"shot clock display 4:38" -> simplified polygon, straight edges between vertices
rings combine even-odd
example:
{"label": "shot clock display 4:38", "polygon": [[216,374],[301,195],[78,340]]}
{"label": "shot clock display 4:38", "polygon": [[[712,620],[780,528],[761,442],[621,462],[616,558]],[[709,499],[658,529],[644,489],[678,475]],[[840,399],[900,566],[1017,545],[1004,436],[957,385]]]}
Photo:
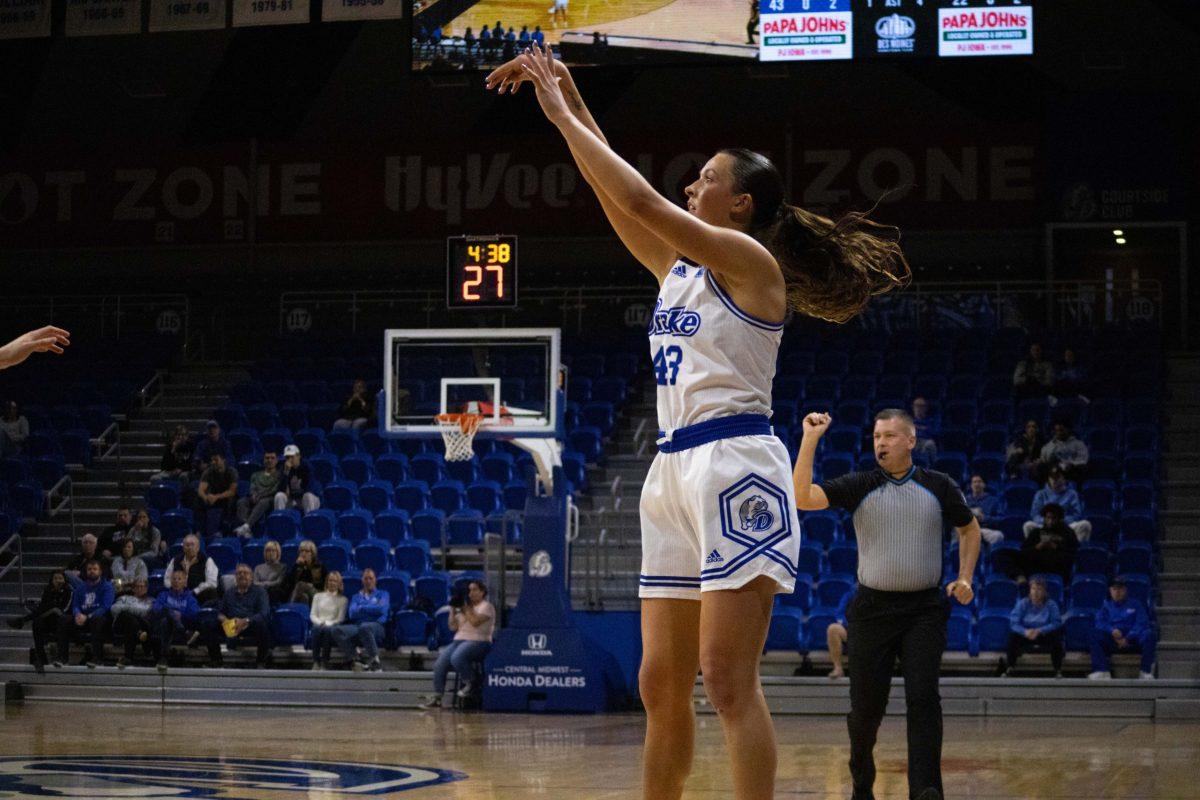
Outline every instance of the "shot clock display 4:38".
{"label": "shot clock display 4:38", "polygon": [[447,307],[451,309],[460,308],[514,308],[517,304],[517,237],[513,235],[469,236],[449,237],[447,243]]}

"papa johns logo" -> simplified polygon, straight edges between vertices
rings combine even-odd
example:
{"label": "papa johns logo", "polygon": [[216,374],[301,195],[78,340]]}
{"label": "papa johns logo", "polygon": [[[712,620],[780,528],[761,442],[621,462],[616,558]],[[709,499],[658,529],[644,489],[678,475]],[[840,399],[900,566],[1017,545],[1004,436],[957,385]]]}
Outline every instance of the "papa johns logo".
{"label": "papa johns logo", "polygon": [[759,494],[754,494],[742,502],[739,509],[740,528],[744,531],[762,532],[770,528],[774,521],[774,516],[771,512],[769,502]]}
{"label": "papa johns logo", "polygon": [[539,550],[532,554],[529,560],[528,567],[528,573],[530,577],[539,578],[546,578],[552,573],[553,567],[551,559],[547,551],[543,550]]}
{"label": "papa johns logo", "polygon": [[213,757],[76,755],[64,756],[0,758],[0,797],[80,797],[135,798],[142,800],[177,800],[181,798],[220,798],[224,800],[259,800],[266,796],[280,798],[388,796],[398,792],[465,779],[464,773],[423,767],[300,760],[278,760]]}

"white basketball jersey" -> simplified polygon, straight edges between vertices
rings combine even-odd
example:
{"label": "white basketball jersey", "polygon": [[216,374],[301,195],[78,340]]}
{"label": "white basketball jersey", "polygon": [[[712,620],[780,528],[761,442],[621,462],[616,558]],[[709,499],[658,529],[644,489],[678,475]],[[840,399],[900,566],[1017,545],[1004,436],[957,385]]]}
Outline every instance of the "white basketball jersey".
{"label": "white basketball jersey", "polygon": [[657,384],[657,411],[660,430],[671,431],[710,419],[740,414],[771,414],[771,389],[784,324],[762,320],[738,308],[706,268],[682,257],[664,278],[649,326],[650,345]]}

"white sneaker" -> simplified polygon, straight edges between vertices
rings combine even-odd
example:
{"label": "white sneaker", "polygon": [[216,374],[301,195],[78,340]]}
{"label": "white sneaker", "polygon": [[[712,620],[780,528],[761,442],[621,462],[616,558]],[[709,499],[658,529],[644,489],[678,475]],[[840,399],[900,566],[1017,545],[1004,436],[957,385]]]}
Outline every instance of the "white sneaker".
{"label": "white sneaker", "polygon": [[469,697],[473,689],[472,684],[468,682],[464,682],[457,692],[458,697],[463,698]]}
{"label": "white sneaker", "polygon": [[1144,680],[1153,680],[1156,678],[1152,672],[1141,671],[1139,675],[1139,679]]}
{"label": "white sneaker", "polygon": [[1107,671],[1094,671],[1087,675],[1087,680],[1111,680],[1112,678],[1111,673]]}
{"label": "white sneaker", "polygon": [[244,538],[250,538],[252,535],[252,531],[248,524],[243,524],[234,531],[237,536]]}

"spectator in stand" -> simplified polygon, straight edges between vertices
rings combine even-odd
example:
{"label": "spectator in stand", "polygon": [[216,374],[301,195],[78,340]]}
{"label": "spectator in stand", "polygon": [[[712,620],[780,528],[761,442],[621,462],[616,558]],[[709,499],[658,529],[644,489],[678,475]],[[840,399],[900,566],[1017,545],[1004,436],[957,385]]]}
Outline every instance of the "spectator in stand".
{"label": "spectator in stand", "polygon": [[16,401],[10,400],[5,403],[3,416],[0,420],[0,457],[5,457],[19,455],[22,451],[30,432],[29,424],[27,418],[20,413],[19,405]]}
{"label": "spectator in stand", "polygon": [[1053,365],[1043,357],[1043,349],[1040,343],[1035,342],[1030,345],[1028,356],[1018,363],[1014,371],[1013,380],[1014,391],[1018,399],[1036,398],[1049,396],[1055,385],[1055,375]]}
{"label": "spectator in stand", "polygon": [[1013,479],[1037,479],[1042,449],[1045,444],[1038,421],[1027,420],[1022,430],[1008,446],[1006,453],[1006,474]]}
{"label": "spectator in stand", "polygon": [[193,452],[192,465],[192,476],[199,477],[211,464],[211,457],[214,452],[220,453],[228,463],[234,463],[234,458],[231,446],[228,441],[223,435],[219,423],[215,420],[209,420],[206,424],[206,435],[200,439]]}
{"label": "spectator in stand", "polygon": [[149,615],[155,600],[148,595],[148,579],[139,577],[132,583],[131,592],[118,597],[110,610],[114,639],[118,637],[122,640],[123,654],[115,665],[121,670],[134,661],[137,644],[150,645],[150,636]]}
{"label": "spectator in stand", "polygon": [[148,569],[144,561],[136,555],[133,539],[123,539],[121,553],[112,561],[111,572],[115,592],[120,595],[132,593],[134,584],[138,579],[148,581]]}
{"label": "spectator in stand", "polygon": [[340,571],[331,571],[326,577],[325,590],[314,595],[310,611],[310,619],[312,626],[311,644],[313,655],[312,670],[323,670],[328,667],[332,648],[335,642],[333,633],[336,627],[342,625],[347,618],[348,600],[344,594],[343,580]]}
{"label": "spectator in stand", "polygon": [[855,594],[856,590],[847,593],[843,596],[835,612],[835,621],[827,625],[827,644],[833,667],[828,677],[832,679],[843,679],[845,675],[842,664],[842,658],[848,639],[848,623],[846,617],[846,611]]}
{"label": "spectator in stand", "polygon": [[[1064,521],[1062,507],[1055,503],[1048,503],[1041,509],[1042,525],[1029,531],[1022,545],[1019,560],[1021,574],[1028,577],[1041,573],[1058,574],[1064,582],[1069,582],[1078,544],[1076,533]],[[1021,578],[1016,575],[1008,575],[1016,580]]]}
{"label": "spectator in stand", "polygon": [[272,603],[275,604],[283,601],[286,572],[285,568],[281,561],[281,546],[276,540],[268,540],[263,547],[263,562],[254,568],[254,580],[255,584],[263,587]]}
{"label": "spectator in stand", "polygon": [[545,35],[538,24],[531,35],[531,40],[536,43],[540,47],[544,47]]}
{"label": "spectator in stand", "polygon": [[275,510],[300,507],[305,515],[320,507],[320,500],[317,494],[319,487],[316,483],[307,464],[303,464],[299,447],[291,443],[284,448],[284,463],[280,478],[280,491],[275,494]]}
{"label": "spectator in stand", "polygon": [[473,580],[468,584],[467,598],[451,598],[451,607],[448,625],[455,634],[453,641],[441,650],[434,666],[434,696],[426,703],[426,707],[433,708],[441,707],[448,672],[451,665],[459,677],[461,685],[458,693],[460,697],[468,697],[475,688],[473,684],[476,664],[481,663],[490,650],[496,614],[495,608],[487,599],[487,588],[481,581]]}
{"label": "spectator in stand", "polygon": [[1092,525],[1090,521],[1081,519],[1083,511],[1078,493],[1067,481],[1063,470],[1054,467],[1050,472],[1046,486],[1035,494],[1031,508],[1031,520],[1024,523],[1023,530],[1027,538],[1035,528],[1043,525],[1042,510],[1047,504],[1054,504],[1061,509],[1064,521],[1075,533],[1080,542],[1086,541],[1091,537]]}
{"label": "spectator in stand", "polygon": [[465,31],[463,37],[465,53],[468,57],[472,55],[472,52],[477,41],[476,37],[471,27],[468,26]]}
{"label": "spectator in stand", "polygon": [[69,583],[76,587],[81,581],[81,577],[88,561],[97,560],[101,565],[103,573],[107,575],[110,561],[98,552],[98,539],[93,533],[85,533],[80,540],[80,552],[71,557],[64,568],[65,575]]}
{"label": "spectator in stand", "polygon": [[109,623],[109,612],[114,600],[113,585],[104,578],[100,562],[94,559],[86,563],[85,574],[86,578],[74,592],[69,613],[59,618],[57,633],[58,648],[53,666],[60,669],[67,662],[70,642],[81,639],[84,634],[89,635],[90,641],[83,662],[90,668],[95,668],[102,658],[103,641],[106,627]]}
{"label": "spectator in stand", "polygon": [[223,455],[218,452],[213,452],[210,458],[210,466],[201,476],[195,499],[194,510],[195,524],[199,533],[206,536],[220,536],[226,523],[233,515],[236,505],[239,478],[236,469],[228,465]]}
{"label": "spectator in stand", "polygon": [[26,622],[31,622],[31,628],[34,644],[32,659],[33,666],[39,674],[43,673],[47,658],[45,650],[46,641],[52,636],[56,634],[60,618],[70,613],[72,598],[72,590],[62,570],[55,570],[50,576],[39,602],[28,614],[8,619],[8,626],[19,631]]}
{"label": "spectator in stand", "polygon": [[481,56],[485,58],[490,56],[493,46],[491,30],[485,23],[481,29],[479,36],[479,43]]}
{"label": "spectator in stand", "polygon": [[171,577],[175,572],[183,572],[185,585],[195,596],[199,605],[209,605],[219,598],[218,586],[219,576],[217,566],[213,560],[201,554],[199,539],[194,533],[184,537],[182,545],[182,553],[169,561],[164,570],[163,582],[170,585]]}
{"label": "spectator in stand", "polygon": [[[992,494],[982,476],[974,473],[971,477],[969,492],[965,495],[967,504],[980,526],[982,538],[991,546],[1003,540],[1003,533],[990,526],[995,525],[1004,512],[1004,505],[1002,499]],[[957,531],[952,531],[952,538],[956,538]]]}
{"label": "spectator in stand", "polygon": [[315,594],[324,589],[325,581],[324,567],[318,559],[316,543],[305,539],[299,545],[296,560],[288,572],[283,584],[283,595],[288,597],[290,602],[298,602],[310,605]]}
{"label": "spectator in stand", "polygon": [[131,510],[127,505],[123,505],[118,508],[114,524],[103,530],[99,538],[99,549],[105,557],[110,560],[115,556],[119,549],[117,539],[123,539],[132,524],[133,520]]}
{"label": "spectator in stand", "polygon": [[220,647],[223,642],[231,644],[248,641],[256,647],[255,668],[267,667],[270,653],[270,603],[265,589],[254,584],[252,569],[243,563],[236,566],[234,586],[225,591],[219,606],[218,616],[214,619],[210,617],[202,622],[202,637],[207,645],[210,667],[222,667],[223,663]]}
{"label": "spectator in stand", "polygon": [[[354,671],[380,671],[382,667],[378,652],[378,643],[384,641],[386,624],[390,615],[390,598],[387,590],[377,589],[374,570],[369,568],[362,572],[362,589],[350,599],[346,623],[333,628],[332,635],[334,642],[342,651],[347,661],[352,663]],[[357,659],[356,650],[360,646],[363,651],[363,661]]]}
{"label": "spectator in stand", "polygon": [[1154,679],[1153,669],[1156,658],[1156,638],[1145,606],[1141,601],[1128,597],[1124,577],[1117,577],[1110,583],[1110,600],[1105,602],[1096,616],[1091,639],[1091,672],[1087,677],[1092,680],[1111,679],[1110,658],[1113,653],[1133,652],[1141,654],[1140,679]]}
{"label": "spectator in stand", "polygon": [[508,61],[516,57],[517,53],[516,35],[514,30],[510,27],[503,37],[502,54],[502,60]]}
{"label": "spectator in stand", "polygon": [[200,636],[196,626],[200,608],[195,595],[187,586],[187,574],[180,569],[165,577],[168,587],[158,594],[147,620],[157,645],[158,660],[157,665],[159,671],[165,671],[167,667],[167,656],[175,639],[185,634],[191,634],[189,642]]}
{"label": "spectator in stand", "polygon": [[240,499],[237,505],[237,514],[242,523],[235,532],[239,537],[250,538],[253,534],[253,529],[260,519],[274,507],[275,496],[279,491],[281,479],[277,455],[273,450],[263,454],[263,469],[252,474],[250,481],[250,494]]}
{"label": "spectator in stand", "polygon": [[1086,369],[1078,362],[1074,349],[1066,348],[1063,353],[1062,364],[1056,369],[1056,382],[1054,390],[1056,396],[1067,398],[1076,397],[1086,402],[1090,402],[1089,398],[1085,396],[1089,391],[1087,374]]}
{"label": "spectator in stand", "polygon": [[114,545],[121,547],[126,540],[134,543],[135,553],[146,565],[148,569],[155,569],[162,563],[166,550],[166,545],[162,538],[161,532],[152,522],[148,510],[143,508],[138,510],[134,517],[133,522],[123,536],[114,534]]}
{"label": "spectator in stand", "polygon": [[1010,615],[1010,629],[1005,657],[1001,659],[999,669],[1002,675],[1011,675],[1021,654],[1028,652],[1049,652],[1056,677],[1062,677],[1062,668],[1065,652],[1060,610],[1056,602],[1048,597],[1044,579],[1035,575],[1029,582],[1029,598],[1019,598]]}
{"label": "spectator in stand", "polygon": [[431,52],[439,56],[444,53],[443,41],[444,35],[443,30],[441,26],[435,26],[429,37],[429,43]]}
{"label": "spectator in stand", "polygon": [[498,48],[505,35],[505,30],[500,20],[498,20],[491,32],[493,40]]}
{"label": "spectator in stand", "polygon": [[375,404],[374,399],[368,395],[366,382],[358,378],[353,385],[352,393],[339,410],[338,416],[333,425],[334,430],[353,428],[358,431],[370,425],[375,418]]}
{"label": "spectator in stand", "polygon": [[178,424],[173,430],[171,439],[166,446],[160,465],[160,471],[152,476],[150,480],[151,484],[167,481],[173,481],[178,482],[182,485],[189,481],[192,462],[194,456],[195,446],[186,427]]}
{"label": "spectator in stand", "polygon": [[936,438],[940,431],[940,419],[932,413],[928,402],[923,396],[916,396],[912,402],[912,415],[917,437],[914,455],[923,455],[931,465],[937,456],[937,449]]}
{"label": "spectator in stand", "polygon": [[520,45],[523,48],[529,45],[531,41],[531,35],[527,25],[523,25],[521,30],[517,36],[517,40]]}
{"label": "spectator in stand", "polygon": [[1089,457],[1088,447],[1074,435],[1069,424],[1065,421],[1056,421],[1053,427],[1053,436],[1044,446],[1040,454],[1041,468],[1046,472],[1059,467],[1070,480],[1077,481],[1084,478]]}

